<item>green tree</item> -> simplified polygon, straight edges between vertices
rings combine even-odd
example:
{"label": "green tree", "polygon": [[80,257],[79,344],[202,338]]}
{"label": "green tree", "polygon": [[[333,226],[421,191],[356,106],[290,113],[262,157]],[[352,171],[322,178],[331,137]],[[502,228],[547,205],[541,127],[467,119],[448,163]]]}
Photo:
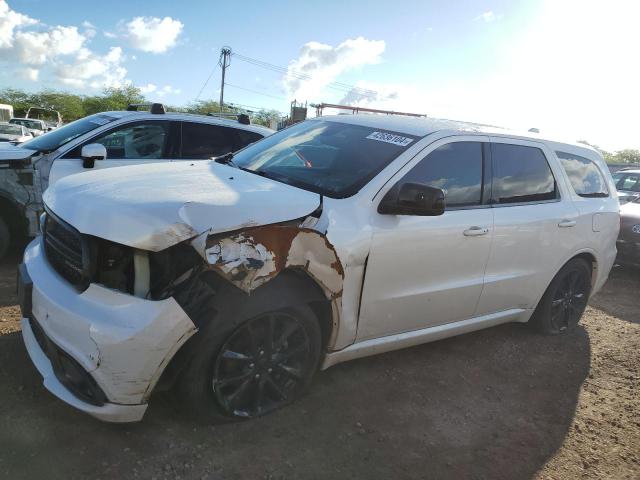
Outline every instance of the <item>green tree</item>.
{"label": "green tree", "polygon": [[31,95],[31,102],[33,106],[47,108],[59,111],[65,121],[72,121],[85,116],[82,99],[79,95],[72,94],[65,92],[59,92],[48,89]]}
{"label": "green tree", "polygon": [[11,88],[6,88],[0,91],[0,103],[12,105],[14,109],[14,115],[17,117],[23,117],[28,109],[32,104],[29,94],[23,91]]}
{"label": "green tree", "polygon": [[634,149],[624,149],[616,152],[613,156],[615,163],[640,163],[640,150]]}
{"label": "green tree", "polygon": [[251,115],[252,122],[261,125],[265,126],[270,127],[272,121],[278,122],[282,118],[282,114],[275,110],[271,110],[261,109],[260,111],[256,112]]}
{"label": "green tree", "polygon": [[606,162],[609,163],[616,163],[616,161],[613,154],[609,152],[594,144],[592,144],[585,140],[580,140],[577,142],[591,147],[598,151],[603,157]]}
{"label": "green tree", "polygon": [[84,97],[83,104],[85,115],[88,115],[104,111],[108,111],[125,110],[129,104],[136,103],[144,103],[145,99],[139,88],[132,85],[126,85],[122,87],[110,87],[105,89],[102,95]]}
{"label": "green tree", "polygon": [[228,104],[224,104],[224,109],[221,111],[219,102],[212,100],[199,100],[189,104],[182,110],[188,113],[200,114],[215,113],[237,113],[239,109]]}

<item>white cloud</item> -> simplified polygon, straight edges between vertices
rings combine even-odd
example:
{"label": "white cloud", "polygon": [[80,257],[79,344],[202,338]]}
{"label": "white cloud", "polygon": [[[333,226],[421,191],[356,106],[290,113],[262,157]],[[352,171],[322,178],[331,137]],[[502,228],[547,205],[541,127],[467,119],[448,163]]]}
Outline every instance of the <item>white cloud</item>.
{"label": "white cloud", "polygon": [[476,17],[475,18],[476,21],[481,20],[487,23],[493,22],[494,21],[499,20],[503,17],[502,16],[501,14],[496,14],[492,11],[486,11]]}
{"label": "white cloud", "polygon": [[119,87],[126,83],[125,79],[127,71],[121,64],[123,57],[122,49],[119,47],[112,47],[106,55],[101,56],[87,49],[83,49],[78,53],[73,61],[69,63],[66,62],[57,64],[54,70],[55,75],[62,83],[79,88],[88,87],[94,88],[115,87]]}
{"label": "white cloud", "polygon": [[167,95],[177,95],[181,93],[181,90],[173,87],[169,85],[165,85],[162,87],[158,87],[156,84],[150,83],[147,84],[139,87],[139,88],[144,95],[151,94],[155,94],[153,95],[161,98]]}
{"label": "white cloud", "polygon": [[26,67],[26,68],[19,70],[19,74],[23,79],[31,81],[37,81],[39,77],[39,70],[35,68]]}
{"label": "white cloud", "polygon": [[82,21],[82,26],[85,30],[84,31],[84,35],[88,38],[92,38],[96,36],[97,30],[96,28],[91,22],[87,21]]}
{"label": "white cloud", "polygon": [[157,53],[164,53],[175,45],[178,37],[182,31],[184,24],[178,20],[168,17],[162,19],[155,17],[135,17],[125,25],[127,33],[126,35],[132,47],[139,49],[146,52]]}
{"label": "white cloud", "polygon": [[13,44],[14,35],[17,29],[25,26],[37,24],[38,21],[27,16],[11,10],[5,0],[0,0],[0,49],[11,47]]}
{"label": "white cloud", "polygon": [[41,65],[60,55],[69,55],[78,52],[83,46],[86,40],[85,36],[81,34],[75,26],[66,27],[64,26],[57,26],[43,32],[16,32],[14,39],[12,52],[9,53],[15,56],[19,62],[31,65]]}
{"label": "white cloud", "polygon": [[94,52],[87,47],[87,43],[96,33],[96,26],[85,20],[81,25],[82,31],[76,26],[48,26],[27,16],[11,10],[4,0],[0,0],[0,67],[11,72],[26,80],[37,81],[44,74],[50,76],[63,84],[81,88],[102,88],[106,86],[118,86],[124,84],[127,72],[123,65],[124,57],[121,47],[113,47],[104,55]]}
{"label": "white cloud", "polygon": [[144,94],[152,93],[156,91],[157,90],[157,86],[155,84],[149,83],[147,85],[141,86],[139,87],[140,91]]}
{"label": "white cloud", "polygon": [[384,41],[369,40],[363,37],[348,39],[335,47],[314,41],[307,43],[301,48],[299,58],[289,63],[288,70],[284,80],[285,86],[290,96],[303,100],[312,99],[321,93],[324,88],[341,74],[346,71],[366,65],[379,63],[386,46]]}

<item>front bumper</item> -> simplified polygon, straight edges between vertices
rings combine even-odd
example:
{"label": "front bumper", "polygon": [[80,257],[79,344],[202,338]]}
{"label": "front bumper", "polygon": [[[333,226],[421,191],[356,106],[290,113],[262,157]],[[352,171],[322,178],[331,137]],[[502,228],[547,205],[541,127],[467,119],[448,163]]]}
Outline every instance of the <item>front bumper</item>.
{"label": "front bumper", "polygon": [[118,422],[136,421],[141,419],[147,407],[147,400],[166,365],[182,345],[196,330],[195,325],[173,298],[157,301],[146,300],[93,284],[81,294],[54,271],[47,262],[38,237],[26,248],[23,267],[32,281],[31,310],[22,314],[32,318],[41,331],[38,335],[43,336],[89,376],[104,394],[105,400],[100,406],[86,401],[64,385],[51,360],[40,345],[28,318],[22,320],[23,338],[30,357],[43,377],[45,387],[63,401],[102,420]]}

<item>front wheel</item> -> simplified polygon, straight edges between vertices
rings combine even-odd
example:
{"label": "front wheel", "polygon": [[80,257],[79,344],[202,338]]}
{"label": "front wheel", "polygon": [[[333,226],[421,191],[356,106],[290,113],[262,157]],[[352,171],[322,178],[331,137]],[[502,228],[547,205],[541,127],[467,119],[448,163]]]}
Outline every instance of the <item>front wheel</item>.
{"label": "front wheel", "polygon": [[224,329],[208,336],[200,345],[197,352],[180,380],[179,388],[182,397],[200,420],[213,421],[221,417],[240,419],[260,416],[276,410],[298,398],[309,385],[317,368],[321,347],[321,334],[316,317],[308,306],[303,305],[264,313],[240,322],[233,330]]}
{"label": "front wheel", "polygon": [[577,325],[586,307],[591,290],[591,267],[588,262],[580,258],[575,258],[570,261],[559,271],[550,284],[539,303],[530,321],[533,327],[542,333],[550,335],[563,334]]}

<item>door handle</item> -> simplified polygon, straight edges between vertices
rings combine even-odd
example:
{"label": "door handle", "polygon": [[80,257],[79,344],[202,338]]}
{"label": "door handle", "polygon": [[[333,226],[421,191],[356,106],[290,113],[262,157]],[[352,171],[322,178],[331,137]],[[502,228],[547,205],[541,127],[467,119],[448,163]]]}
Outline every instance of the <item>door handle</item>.
{"label": "door handle", "polygon": [[477,226],[474,226],[467,229],[463,232],[464,236],[480,236],[485,235],[490,231],[488,230],[490,229]]}
{"label": "door handle", "polygon": [[558,227],[563,228],[571,227],[575,226],[577,222],[574,220],[564,219],[558,223]]}

